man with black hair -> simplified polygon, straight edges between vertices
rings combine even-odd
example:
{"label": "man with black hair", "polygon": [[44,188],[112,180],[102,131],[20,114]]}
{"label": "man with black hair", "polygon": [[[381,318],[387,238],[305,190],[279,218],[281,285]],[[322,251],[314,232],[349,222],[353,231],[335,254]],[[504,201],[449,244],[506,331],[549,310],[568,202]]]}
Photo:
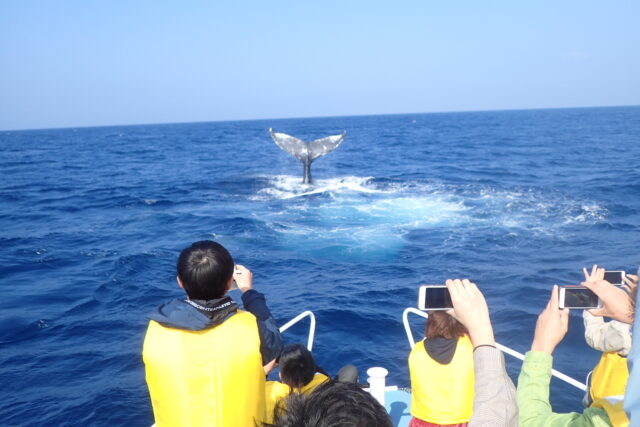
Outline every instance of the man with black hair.
{"label": "man with black hair", "polygon": [[384,407],[372,396],[363,390],[358,384],[333,381],[327,381],[308,394],[301,394],[293,393],[284,401],[284,405],[276,406],[273,424],[263,424],[264,427],[330,427],[334,426],[355,427],[392,427],[392,422]]}
{"label": "man with black hair", "polygon": [[[262,294],[252,288],[252,272],[243,266],[235,264],[228,251],[221,245],[212,241],[200,241],[183,250],[177,261],[177,282],[187,295],[186,300],[176,299],[162,305],[151,314],[143,349],[146,377],[157,426],[179,425],[210,426],[248,426],[265,420],[265,374],[275,362],[282,348],[280,333]],[[246,311],[240,310],[237,303],[227,294],[235,282],[242,292],[242,300]]]}

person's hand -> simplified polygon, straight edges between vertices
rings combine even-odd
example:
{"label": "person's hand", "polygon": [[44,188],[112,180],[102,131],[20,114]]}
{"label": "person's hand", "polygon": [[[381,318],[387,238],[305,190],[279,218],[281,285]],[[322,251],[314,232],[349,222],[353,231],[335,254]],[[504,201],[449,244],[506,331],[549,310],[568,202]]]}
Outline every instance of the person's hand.
{"label": "person's hand", "polygon": [[635,295],[636,290],[638,286],[638,275],[626,274],[624,278],[624,283],[622,285],[632,297]]}
{"label": "person's hand", "polygon": [[248,269],[242,265],[235,265],[234,274],[233,272],[233,277],[236,282],[238,287],[243,293],[251,289],[252,289],[252,272]]}
{"label": "person's hand", "polygon": [[603,308],[593,309],[589,312],[595,316],[602,316],[609,317],[624,323],[632,323],[634,316],[634,308],[632,296],[637,285],[637,277],[629,274],[630,280],[625,280],[627,284],[622,287],[616,287],[604,279],[604,269],[594,265],[590,274],[585,267],[583,270],[585,275],[585,281],[581,284],[594,292],[599,298],[603,304]]}
{"label": "person's hand", "polygon": [[551,355],[556,347],[562,340],[566,334],[568,329],[569,313],[568,309],[559,310],[558,291],[558,287],[554,284],[551,297],[546,307],[538,317],[535,332],[534,339],[531,348],[532,351],[537,351],[546,353]]}
{"label": "person's hand", "polygon": [[621,287],[617,287],[606,281],[603,280],[599,281],[586,281],[581,284],[594,292],[602,302],[603,308],[593,309],[589,312],[595,316],[600,316],[609,317],[618,321],[629,324],[633,323],[634,315],[634,307],[632,297]]}
{"label": "person's hand", "polygon": [[278,360],[274,358],[274,359],[263,366],[265,373],[265,375],[269,375],[269,374],[274,368],[277,365],[276,360]]}
{"label": "person's hand", "polygon": [[453,280],[449,279],[445,283],[449,291],[454,308],[446,312],[452,316],[465,326],[469,330],[470,338],[474,347],[481,345],[495,345],[495,340],[491,323],[487,304],[482,294],[475,284],[467,279],[462,280],[458,279]]}
{"label": "person's hand", "polygon": [[585,276],[585,281],[600,281],[604,280],[604,276],[605,270],[604,268],[600,268],[595,264],[594,264],[590,273],[587,269],[588,268],[583,268],[583,272]]}

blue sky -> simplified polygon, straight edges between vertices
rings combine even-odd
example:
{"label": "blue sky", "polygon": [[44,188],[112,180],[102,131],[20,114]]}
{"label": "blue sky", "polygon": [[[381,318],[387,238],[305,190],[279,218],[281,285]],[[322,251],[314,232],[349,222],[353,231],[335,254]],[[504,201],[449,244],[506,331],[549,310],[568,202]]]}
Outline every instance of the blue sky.
{"label": "blue sky", "polygon": [[640,105],[640,1],[455,1],[251,1],[49,1],[7,0],[0,2],[0,129],[16,129],[150,123],[474,110],[623,105]]}

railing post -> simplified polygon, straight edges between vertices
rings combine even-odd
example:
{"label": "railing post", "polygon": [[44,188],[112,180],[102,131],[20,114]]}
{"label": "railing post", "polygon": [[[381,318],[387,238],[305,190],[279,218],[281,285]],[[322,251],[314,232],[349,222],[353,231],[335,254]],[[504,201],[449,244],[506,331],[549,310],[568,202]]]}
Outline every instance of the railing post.
{"label": "railing post", "polygon": [[367,375],[369,375],[370,393],[384,408],[385,402],[385,397],[386,377],[388,373],[387,369],[380,367],[372,367],[367,370]]}
{"label": "railing post", "polygon": [[310,319],[310,324],[308,340],[307,349],[312,352],[312,349],[314,340],[316,323],[315,316],[312,311],[304,311],[289,321],[279,328],[280,333],[284,332],[292,326],[297,323],[303,318],[308,316]]}

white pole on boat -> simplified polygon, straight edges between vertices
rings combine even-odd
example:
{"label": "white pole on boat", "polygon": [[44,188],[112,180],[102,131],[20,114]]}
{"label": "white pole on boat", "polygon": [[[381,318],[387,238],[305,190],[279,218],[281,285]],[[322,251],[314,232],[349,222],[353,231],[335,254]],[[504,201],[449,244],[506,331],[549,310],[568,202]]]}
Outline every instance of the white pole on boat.
{"label": "white pole on boat", "polygon": [[382,367],[372,367],[367,370],[367,375],[369,375],[370,393],[383,407],[385,404],[385,387],[386,377],[388,373],[388,370]]}

